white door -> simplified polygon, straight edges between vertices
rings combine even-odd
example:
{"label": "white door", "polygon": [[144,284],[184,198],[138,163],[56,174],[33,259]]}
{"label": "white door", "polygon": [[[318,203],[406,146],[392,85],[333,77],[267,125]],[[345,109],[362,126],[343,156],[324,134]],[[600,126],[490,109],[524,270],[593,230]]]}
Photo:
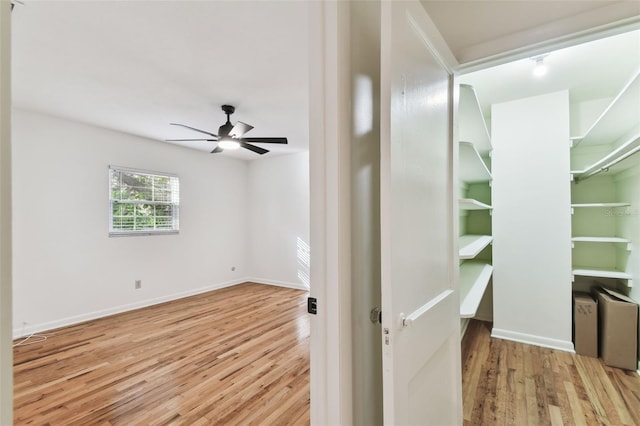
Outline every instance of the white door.
{"label": "white door", "polygon": [[458,294],[453,287],[452,166],[450,74],[440,62],[429,40],[429,19],[417,1],[382,1],[381,96],[381,150],[382,326],[384,402],[384,423],[388,425],[462,425],[459,305]]}

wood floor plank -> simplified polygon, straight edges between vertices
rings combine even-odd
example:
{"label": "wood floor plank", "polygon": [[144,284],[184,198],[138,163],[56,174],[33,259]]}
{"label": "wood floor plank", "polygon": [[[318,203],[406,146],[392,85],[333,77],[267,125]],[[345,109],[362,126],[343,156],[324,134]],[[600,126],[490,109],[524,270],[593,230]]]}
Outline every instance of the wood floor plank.
{"label": "wood floor plank", "polygon": [[640,378],[636,372],[617,369],[604,365],[601,360],[550,349],[497,339],[490,338],[491,324],[472,320],[462,341],[463,391],[464,425],[507,424],[514,425],[640,425]]}
{"label": "wood floor plank", "polygon": [[89,425],[169,425],[249,424],[267,418],[276,418],[279,425],[309,424],[309,320],[306,311],[306,292],[251,283],[232,287],[51,331],[45,343],[14,347],[14,424]]}

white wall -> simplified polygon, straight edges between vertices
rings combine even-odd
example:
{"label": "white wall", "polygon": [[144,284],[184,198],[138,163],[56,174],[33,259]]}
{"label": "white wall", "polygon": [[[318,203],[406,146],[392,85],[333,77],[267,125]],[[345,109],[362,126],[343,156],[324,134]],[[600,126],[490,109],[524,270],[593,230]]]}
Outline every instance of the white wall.
{"label": "white wall", "polygon": [[[243,281],[250,274],[246,255],[247,163],[95,127],[18,110],[13,114],[13,255],[14,278],[13,285],[14,335],[41,330]],[[181,186],[180,235],[120,237],[108,237],[108,168],[109,164],[178,174]],[[134,290],[135,279],[142,279],[142,289]]]}
{"label": "white wall", "polygon": [[492,134],[493,148],[492,159],[493,237],[493,251],[494,269],[493,280],[494,336],[567,350],[573,350],[571,339],[571,235],[569,157],[569,99],[567,90],[492,106]]}
{"label": "white wall", "polygon": [[303,289],[309,289],[309,153],[299,153],[290,155],[259,159],[249,162],[248,172],[247,204],[249,213],[247,220],[249,241],[247,255],[250,260],[249,268],[251,281]]}

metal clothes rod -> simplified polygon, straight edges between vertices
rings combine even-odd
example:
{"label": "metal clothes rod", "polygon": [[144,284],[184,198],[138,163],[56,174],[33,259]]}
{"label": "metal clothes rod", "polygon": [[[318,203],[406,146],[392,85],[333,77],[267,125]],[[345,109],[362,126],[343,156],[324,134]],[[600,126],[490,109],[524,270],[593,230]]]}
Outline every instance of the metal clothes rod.
{"label": "metal clothes rod", "polygon": [[610,167],[611,167],[640,151],[640,145],[621,155],[613,160],[602,167],[598,169],[591,172],[585,176],[578,179],[581,181],[599,173],[608,171]]}

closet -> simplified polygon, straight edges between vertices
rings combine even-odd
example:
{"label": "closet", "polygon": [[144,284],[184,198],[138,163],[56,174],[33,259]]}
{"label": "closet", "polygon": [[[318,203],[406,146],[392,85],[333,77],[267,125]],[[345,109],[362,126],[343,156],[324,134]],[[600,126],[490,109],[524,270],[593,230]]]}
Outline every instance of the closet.
{"label": "closet", "polygon": [[490,135],[475,91],[472,86],[462,84],[459,88],[459,195],[459,233],[460,315],[462,319],[461,328],[464,330],[468,324],[468,318],[477,317],[481,302],[489,285],[493,271],[491,251],[492,234],[491,227],[491,195],[490,186],[492,177],[489,167],[489,154],[492,148]]}
{"label": "closet", "polygon": [[[572,291],[588,291],[593,285],[603,285],[621,292],[640,303],[640,249],[640,147],[640,32],[636,31],[574,47],[579,54],[598,52],[588,60],[566,48],[543,56],[550,60],[549,81],[526,79],[523,75],[536,64],[529,58],[509,64],[525,86],[509,91],[508,72],[502,69],[479,71],[459,78],[458,134],[460,312],[463,331],[467,317],[493,321],[492,336],[564,350],[572,351]],[[574,65],[576,76],[563,80],[551,75],[560,67]],[[605,64],[610,69],[601,75],[587,72],[591,65]],[[610,59],[620,53],[627,56],[621,59]]]}
{"label": "closet", "polygon": [[572,233],[573,263],[572,270],[573,280],[584,287],[584,277],[598,278],[613,287],[632,288],[634,275],[628,265],[633,245],[627,219],[635,215],[638,220],[638,209],[634,211],[629,197],[633,191],[623,191],[625,177],[619,175],[633,166],[631,161],[624,162],[640,150],[640,73],[636,73],[583,135],[572,138],[572,205]]}

